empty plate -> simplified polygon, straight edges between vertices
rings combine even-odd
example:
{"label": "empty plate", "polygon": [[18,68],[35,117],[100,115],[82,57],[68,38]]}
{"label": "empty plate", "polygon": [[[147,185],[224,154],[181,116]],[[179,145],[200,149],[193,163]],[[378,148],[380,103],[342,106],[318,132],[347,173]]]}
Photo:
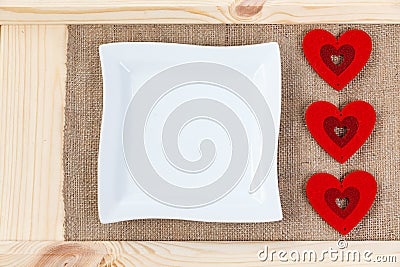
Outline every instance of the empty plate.
{"label": "empty plate", "polygon": [[278,220],[282,218],[277,181],[277,148],[279,129],[281,92],[280,83],[280,61],[278,44],[272,43],[233,47],[207,47],[177,44],[153,43],[114,43],[100,46],[100,53],[104,83],[104,99],[98,170],[98,194],[100,221],[104,223],[133,219],[152,218],[162,218],[228,222],[262,222]]}

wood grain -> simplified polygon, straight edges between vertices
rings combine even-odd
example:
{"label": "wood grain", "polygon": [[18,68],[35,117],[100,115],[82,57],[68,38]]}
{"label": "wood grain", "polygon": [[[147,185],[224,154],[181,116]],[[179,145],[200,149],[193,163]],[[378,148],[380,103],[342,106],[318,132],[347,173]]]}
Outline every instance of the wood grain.
{"label": "wood grain", "polygon": [[[0,240],[63,240],[62,163],[62,142],[66,48],[67,34],[65,25],[47,26],[7,25],[0,28],[0,205]],[[86,0],[0,0],[0,24],[13,24],[36,23],[44,24],[71,23],[232,23],[236,22],[269,23],[400,23],[400,1],[354,0],[349,1],[339,0],[299,1],[289,0],[232,0],[174,1],[158,0],[142,1],[134,0],[127,4],[125,0],[99,0],[95,2]],[[177,242],[101,242],[25,241],[0,241],[0,266],[201,266],[277,266],[280,262],[259,262],[256,253],[266,245],[275,250],[300,250],[312,249],[319,251],[337,247],[335,242]],[[371,250],[376,255],[396,256],[397,263],[385,263],[384,266],[398,266],[400,259],[400,242],[351,242],[348,249]],[[337,266],[337,263],[327,262],[328,266]]]}
{"label": "wood grain", "polygon": [[320,0],[316,1],[308,0],[215,0],[152,0],[148,1],[140,0],[125,1],[121,0],[99,0],[95,1],[87,0],[53,0],[1,0],[0,5],[0,24],[25,24],[32,23],[36,24],[113,23],[400,23],[400,0],[385,1],[373,0],[351,0],[347,1],[341,0]]}
{"label": "wood grain", "polygon": [[2,26],[1,31],[0,56],[0,185],[0,240],[63,240],[63,204],[61,191],[62,187],[62,145],[63,119],[65,85],[66,31],[66,26]]}
{"label": "wood grain", "polygon": [[[327,256],[323,259],[324,266],[373,266],[378,259],[385,260],[384,266],[398,266],[400,259],[400,242],[349,242],[347,248],[339,249],[336,242],[239,242],[137,242],[130,241],[114,242],[64,242],[44,241],[6,242],[2,241],[0,245],[0,266],[7,266],[247,266],[261,266],[302,265],[321,265],[322,255],[324,250],[339,251],[338,255],[345,255],[337,258],[336,262]],[[289,256],[282,256],[283,261],[287,258],[288,262],[282,262],[277,255],[271,261],[271,257],[265,261],[260,261],[257,256],[260,250],[264,250],[267,245],[270,257],[273,250],[278,251],[297,251],[302,255],[300,262],[293,262]],[[364,256],[360,256],[360,262],[356,256],[355,261],[351,253],[350,258],[348,252],[357,251],[363,255],[366,250],[372,251],[369,263],[364,261]],[[317,258],[316,263],[313,257],[310,263],[308,254],[304,254],[305,251],[315,251]],[[305,261],[303,255],[307,255]]]}

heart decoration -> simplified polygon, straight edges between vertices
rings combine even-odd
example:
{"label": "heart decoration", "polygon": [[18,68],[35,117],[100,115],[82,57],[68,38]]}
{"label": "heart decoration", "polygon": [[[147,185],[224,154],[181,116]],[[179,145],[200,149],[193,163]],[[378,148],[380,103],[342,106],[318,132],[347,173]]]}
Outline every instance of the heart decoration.
{"label": "heart decoration", "polygon": [[[305,117],[307,126],[310,132],[314,138],[323,149],[336,160],[340,163],[344,163],[363,145],[370,135],[374,127],[376,119],[376,114],[374,109],[369,103],[362,101],[355,101],[348,104],[341,111],[334,105],[325,101],[319,101],[313,103],[307,108]],[[335,129],[344,130],[345,134],[341,136],[336,133]]]}
{"label": "heart decoration", "polygon": [[[303,51],[309,63],[320,76],[330,85],[335,89],[339,91],[345,86],[362,70],[369,58],[372,50],[372,42],[370,36],[362,30],[351,30],[347,31],[337,39],[330,32],[320,29],[310,31],[306,34],[303,40]],[[333,57],[341,57],[344,59],[338,63],[333,60]]]}
{"label": "heart decoration", "polygon": [[[346,176],[341,183],[334,175],[326,173],[319,173],[312,176],[308,181],[306,187],[306,192],[309,202],[318,214],[329,224],[340,233],[344,235],[348,234],[362,219],[366,214],[374,201],[377,190],[377,185],[375,179],[370,173],[363,171],[354,171]],[[338,199],[347,199],[348,203],[346,207],[339,207],[336,201]]]}

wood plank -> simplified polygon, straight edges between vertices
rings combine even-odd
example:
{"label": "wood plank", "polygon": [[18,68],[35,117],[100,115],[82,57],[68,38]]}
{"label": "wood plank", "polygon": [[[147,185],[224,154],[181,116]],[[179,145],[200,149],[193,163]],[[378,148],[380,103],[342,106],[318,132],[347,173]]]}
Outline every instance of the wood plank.
{"label": "wood plank", "polygon": [[0,4],[0,24],[26,24],[30,23],[34,24],[115,23],[287,23],[400,23],[400,0],[387,0],[383,1],[375,0],[316,0],[214,0],[152,0],[148,1],[142,0],[127,1],[123,0],[98,0],[94,2],[90,0],[53,0],[2,0]]}
{"label": "wood plank", "polygon": [[66,26],[3,26],[1,30],[0,57],[0,185],[0,240],[63,240],[63,217],[64,213],[62,197],[62,145],[64,97],[65,92]]}
{"label": "wood plank", "polygon": [[[364,242],[356,241],[347,243],[348,247],[343,249],[339,249],[335,241],[313,242],[226,242],[135,242],[131,241],[113,242],[68,242],[40,241],[10,242],[2,241],[0,245],[0,266],[7,266],[247,266],[267,266],[295,265],[354,266],[369,266],[374,265],[381,261],[385,261],[384,266],[398,266],[400,259],[400,242]],[[258,255],[260,250],[265,250],[267,245],[270,258],[265,261],[260,261]],[[323,259],[323,251],[334,251],[330,259],[327,253]],[[286,256],[278,256],[279,251],[287,252]],[[309,254],[315,252],[316,257],[312,256],[310,261]],[[366,250],[372,253],[368,256],[364,256]],[[300,261],[296,261],[299,257],[295,254],[300,255]],[[272,254],[273,250],[278,252]]]}

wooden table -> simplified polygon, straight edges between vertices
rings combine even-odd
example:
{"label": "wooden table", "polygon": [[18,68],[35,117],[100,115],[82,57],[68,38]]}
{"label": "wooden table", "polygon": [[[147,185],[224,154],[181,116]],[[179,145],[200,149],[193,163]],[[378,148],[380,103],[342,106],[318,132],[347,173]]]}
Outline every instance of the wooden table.
{"label": "wooden table", "polygon": [[[358,0],[221,0],[188,0],[135,0],[131,1],[117,0],[0,0],[0,193],[0,266],[18,266],[75,264],[79,266],[138,265],[165,265],[194,266],[200,262],[206,263],[210,266],[231,264],[237,266],[264,266],[268,264],[257,259],[257,252],[266,245],[271,249],[300,250],[313,249],[320,251],[336,246],[336,242],[227,242],[63,242],[63,220],[64,214],[62,194],[63,172],[62,168],[63,116],[65,92],[67,31],[66,24],[83,23],[322,23],[400,23],[400,1]],[[400,261],[400,242],[372,242],[350,242],[350,249],[368,249],[377,254],[393,255],[397,257],[397,267]],[[268,265],[282,263],[276,260]]]}

